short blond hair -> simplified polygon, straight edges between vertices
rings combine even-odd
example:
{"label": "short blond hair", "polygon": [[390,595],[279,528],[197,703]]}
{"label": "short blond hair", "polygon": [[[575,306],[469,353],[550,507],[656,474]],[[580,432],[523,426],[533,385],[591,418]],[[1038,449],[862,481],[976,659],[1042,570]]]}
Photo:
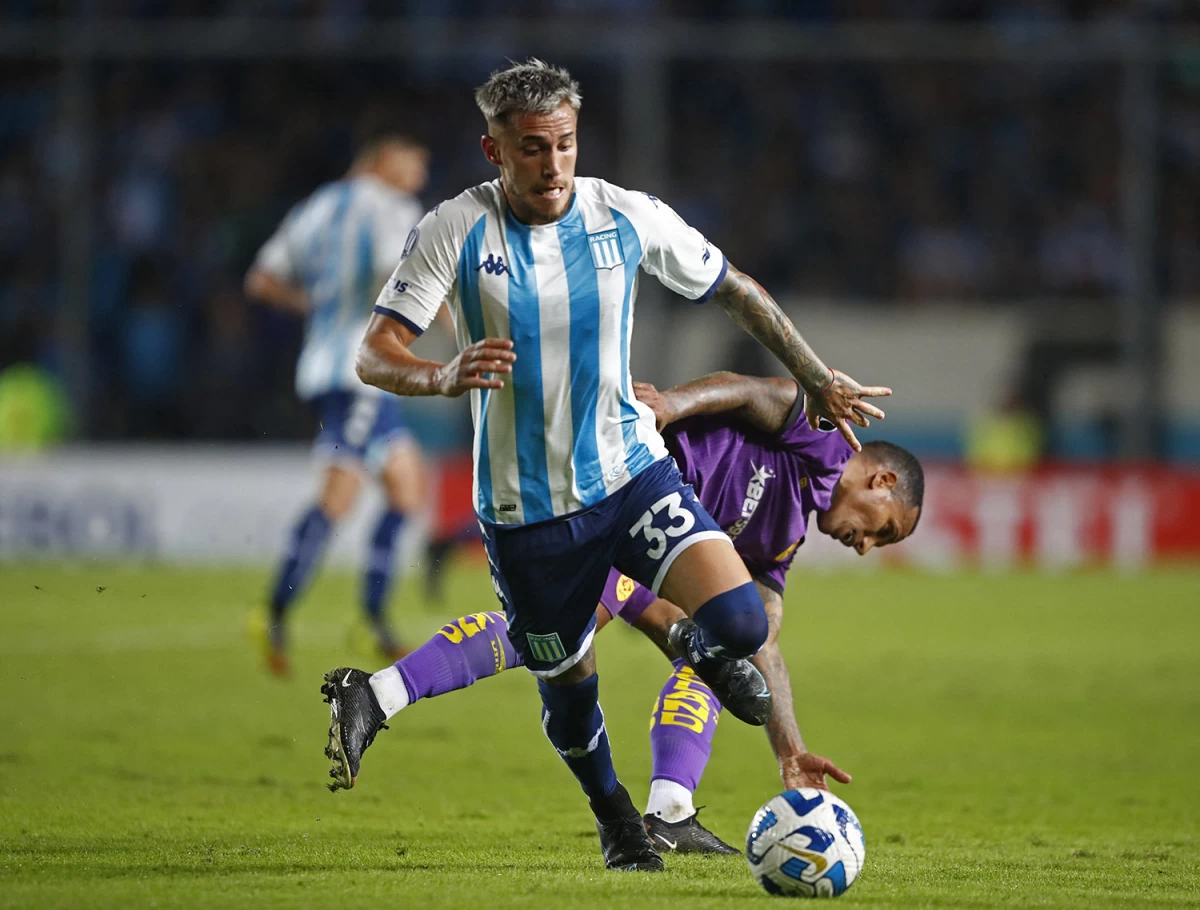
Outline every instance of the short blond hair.
{"label": "short blond hair", "polygon": [[530,58],[522,63],[514,63],[507,68],[493,72],[485,83],[476,89],[475,102],[489,123],[507,124],[510,115],[524,113],[550,113],[566,101],[577,114],[581,105],[581,96],[578,84],[565,68],[556,67],[536,58]]}

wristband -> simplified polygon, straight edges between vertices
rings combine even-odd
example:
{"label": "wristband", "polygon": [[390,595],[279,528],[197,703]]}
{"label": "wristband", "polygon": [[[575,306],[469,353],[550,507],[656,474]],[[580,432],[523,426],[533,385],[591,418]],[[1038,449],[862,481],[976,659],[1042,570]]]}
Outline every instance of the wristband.
{"label": "wristband", "polygon": [[821,394],[823,395],[829,391],[832,387],[836,380],[836,372],[833,368],[829,368],[831,371],[831,378],[828,384],[822,389]]}

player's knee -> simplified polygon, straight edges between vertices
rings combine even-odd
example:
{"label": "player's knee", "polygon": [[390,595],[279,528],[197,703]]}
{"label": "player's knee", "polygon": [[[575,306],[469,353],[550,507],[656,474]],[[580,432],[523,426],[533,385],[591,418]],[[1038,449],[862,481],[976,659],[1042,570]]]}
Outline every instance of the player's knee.
{"label": "player's knee", "polygon": [[719,650],[722,655],[733,658],[749,657],[758,651],[766,642],[769,634],[769,625],[762,601],[753,582],[749,582],[725,592],[709,600],[696,611],[693,618],[702,633],[705,648]]}
{"label": "player's knee", "polygon": [[394,510],[412,512],[419,510],[424,504],[425,491],[427,486],[423,461],[418,451],[411,444],[401,443],[393,447],[380,475],[389,504]]}
{"label": "player's knee", "polygon": [[359,490],[360,480],[356,472],[339,466],[332,466],[326,470],[319,496],[318,506],[325,517],[332,523],[336,523],[346,516],[354,505]]}

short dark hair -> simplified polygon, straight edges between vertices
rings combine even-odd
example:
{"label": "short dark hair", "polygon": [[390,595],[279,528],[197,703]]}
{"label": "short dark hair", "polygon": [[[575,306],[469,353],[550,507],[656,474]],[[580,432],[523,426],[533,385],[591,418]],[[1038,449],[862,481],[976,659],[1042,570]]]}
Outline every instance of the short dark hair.
{"label": "short dark hair", "polygon": [[924,472],[920,461],[908,450],[889,442],[878,440],[873,440],[863,444],[863,452],[870,455],[878,464],[895,472],[897,476],[897,482],[892,494],[900,498],[906,509],[915,507],[919,510],[912,531],[915,531],[923,510],[924,484]]}
{"label": "short dark hair", "polygon": [[355,159],[373,153],[382,145],[392,143],[415,149],[425,148],[424,144],[407,131],[390,119],[378,116],[367,116],[359,125],[355,131],[353,139],[353,151]]}

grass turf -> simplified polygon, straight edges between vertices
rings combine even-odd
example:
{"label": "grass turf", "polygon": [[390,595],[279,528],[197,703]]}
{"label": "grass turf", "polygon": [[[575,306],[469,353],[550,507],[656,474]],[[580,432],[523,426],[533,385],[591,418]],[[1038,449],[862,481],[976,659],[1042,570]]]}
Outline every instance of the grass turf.
{"label": "grass turf", "polygon": [[[346,637],[356,587],[349,576],[326,576],[297,609],[296,677],[283,682],[264,676],[245,633],[248,608],[265,586],[262,574],[84,566],[0,567],[0,907],[229,906],[579,907],[642,906],[730,907],[765,900],[740,858],[669,857],[665,876],[606,874],[584,800],[540,732],[534,683],[522,670],[405,711],[368,753],[357,789],[334,795],[324,790],[326,708],[317,692],[322,670],[348,660]],[[1200,894],[1200,571],[1180,570],[1128,578],[1097,573],[1054,577],[892,574],[793,578],[784,636],[803,729],[811,745],[857,776],[841,793],[862,818],[868,841],[867,869],[841,902],[850,906],[919,907],[1198,905]],[[645,797],[648,771],[647,718],[667,665],[649,644],[619,625],[600,636],[601,689],[618,769],[638,801]],[[754,810],[780,788],[764,735],[722,720],[709,773],[698,795],[707,825],[738,844]],[[402,591],[400,623],[413,640],[422,640],[447,618],[494,607],[486,574],[473,564],[452,575],[445,612],[433,613]],[[379,661],[359,653],[350,662],[373,669]]]}

